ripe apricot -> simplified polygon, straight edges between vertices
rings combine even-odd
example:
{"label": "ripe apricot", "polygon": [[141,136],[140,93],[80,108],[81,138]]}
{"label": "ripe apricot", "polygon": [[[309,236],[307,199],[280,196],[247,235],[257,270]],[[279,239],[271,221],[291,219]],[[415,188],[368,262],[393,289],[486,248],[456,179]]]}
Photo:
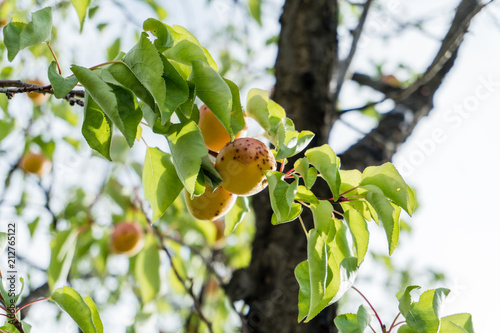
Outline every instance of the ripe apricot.
{"label": "ripe apricot", "polygon": [[239,138],[225,145],[219,153],[216,159],[215,167],[223,179],[222,186],[229,192],[243,196],[247,196],[255,194],[264,189],[267,185],[267,180],[264,172],[267,170],[276,170],[276,161],[270,149],[262,142],[256,139],[250,138]]}
{"label": "ripe apricot", "polygon": [[36,174],[41,177],[45,174],[49,172],[52,166],[51,161],[46,157],[44,155],[31,152],[29,152],[23,156],[20,162],[19,166],[24,172],[29,173]]}
{"label": "ripe apricot", "polygon": [[[32,100],[34,105],[38,106],[43,104],[44,103],[50,98],[50,94],[46,94],[34,92],[28,92],[28,97]],[[41,81],[37,79],[33,79],[35,80],[29,80],[28,83],[44,86],[45,84]]]}
{"label": "ripe apricot", "polygon": [[[230,135],[212,111],[204,104],[200,109],[200,117],[198,125],[203,136],[205,144],[210,151],[219,152],[225,144],[231,141]],[[246,135],[246,126],[242,131],[238,132],[235,137],[238,138]]]}
{"label": "ripe apricot", "polygon": [[111,235],[111,248],[114,253],[125,254],[131,257],[137,254],[143,248],[144,244],[144,234],[143,230],[137,223],[133,222],[122,222],[115,225]]}
{"label": "ripe apricot", "polygon": [[223,216],[232,208],[237,198],[237,196],[229,192],[220,186],[216,190],[212,192],[211,188],[207,183],[205,191],[202,195],[191,199],[189,193],[185,190],[185,197],[188,210],[194,218],[201,220],[213,220]]}

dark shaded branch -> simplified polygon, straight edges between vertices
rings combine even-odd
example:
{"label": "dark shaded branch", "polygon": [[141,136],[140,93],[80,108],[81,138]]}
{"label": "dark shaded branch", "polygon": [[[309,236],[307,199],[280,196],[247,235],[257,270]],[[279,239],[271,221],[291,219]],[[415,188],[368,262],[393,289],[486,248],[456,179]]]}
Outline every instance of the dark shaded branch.
{"label": "dark shaded branch", "polygon": [[433,61],[424,74],[409,87],[403,90],[386,85],[359,74],[352,77],[360,83],[371,87],[384,93],[386,97],[394,100],[397,104],[392,111],[384,115],[377,127],[349,149],[341,156],[343,169],[363,169],[370,165],[378,165],[391,160],[398,148],[411,134],[420,119],[428,114],[433,107],[433,98],[436,92],[441,85],[446,75],[452,67],[457,56],[459,48],[472,18],[485,6],[477,0],[462,0],[457,9],[452,23],[446,36],[443,40],[442,44]]}
{"label": "dark shaded branch", "polygon": [[[22,81],[18,80],[0,80],[0,93],[6,95],[10,100],[15,94],[22,93],[31,93],[54,94],[54,91],[51,85],[43,86]],[[72,105],[76,104],[84,107],[84,103],[80,98],[84,98],[85,94],[85,90],[72,90],[63,98]]]}

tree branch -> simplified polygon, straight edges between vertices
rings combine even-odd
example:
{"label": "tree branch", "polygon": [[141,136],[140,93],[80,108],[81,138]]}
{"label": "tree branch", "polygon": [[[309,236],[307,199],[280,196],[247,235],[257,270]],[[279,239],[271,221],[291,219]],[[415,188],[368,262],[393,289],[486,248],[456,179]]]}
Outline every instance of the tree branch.
{"label": "tree branch", "polygon": [[428,114],[433,107],[433,98],[436,92],[441,85],[446,75],[452,67],[457,56],[459,49],[471,20],[485,5],[476,0],[462,0],[457,9],[452,23],[446,36],[443,40],[442,44],[433,61],[424,74],[409,87],[403,90],[386,85],[362,75],[354,75],[352,79],[385,93],[387,98],[392,99],[396,102],[395,108],[390,112],[384,115],[377,127],[341,155],[343,168],[361,170],[370,165],[379,165],[390,160],[400,146],[411,134],[420,119]]}
{"label": "tree branch", "polygon": [[[28,93],[33,92],[45,94],[54,94],[54,91],[51,85],[44,86],[21,81],[22,80],[0,80],[0,93],[5,94],[9,99],[13,98],[15,94],[20,93]],[[76,105],[84,106],[84,102],[76,97],[84,98],[86,92],[82,90],[71,90],[63,99],[67,100],[71,105],[78,104]]]}
{"label": "tree branch", "polygon": [[360,18],[357,26],[353,33],[353,37],[349,53],[345,60],[341,61],[336,75],[336,85],[333,100],[337,101],[349,67],[356,53],[357,45],[361,36],[370,8],[372,0],[366,0],[363,6],[363,11]]}

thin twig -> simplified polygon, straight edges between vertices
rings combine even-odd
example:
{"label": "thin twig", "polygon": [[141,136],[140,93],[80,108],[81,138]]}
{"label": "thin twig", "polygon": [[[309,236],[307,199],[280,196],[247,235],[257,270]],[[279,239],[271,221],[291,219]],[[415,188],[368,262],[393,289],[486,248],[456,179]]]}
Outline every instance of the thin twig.
{"label": "thin twig", "polygon": [[207,326],[209,332],[213,333],[212,323],[207,319],[202,310],[198,299],[194,293],[193,288],[193,283],[191,282],[190,286],[187,286],[184,280],[175,266],[173,260],[172,256],[166,246],[162,244],[161,248],[166,254],[169,259],[171,267],[176,277],[190,297],[192,298],[194,306],[200,318]]}
{"label": "thin twig", "polygon": [[374,313],[383,331],[385,331],[385,326],[382,322],[377,312],[370,302],[369,301],[364,295],[364,294],[360,292],[356,287],[352,286],[351,288],[360,294],[362,297],[368,304]]}
{"label": "thin twig", "polygon": [[333,100],[337,101],[340,95],[340,92],[347,73],[349,67],[353,59],[356,52],[358,42],[360,38],[363,31],[364,25],[366,21],[372,0],[367,0],[363,5],[363,11],[360,18],[357,26],[354,31],[350,50],[348,55],[344,61],[340,64],[336,83],[336,87]]}

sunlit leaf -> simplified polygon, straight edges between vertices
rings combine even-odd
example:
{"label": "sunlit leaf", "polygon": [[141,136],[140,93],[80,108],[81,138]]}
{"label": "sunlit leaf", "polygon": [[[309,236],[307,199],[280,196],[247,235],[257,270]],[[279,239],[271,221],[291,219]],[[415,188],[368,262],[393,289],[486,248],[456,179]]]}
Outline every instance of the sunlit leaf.
{"label": "sunlit leaf", "polygon": [[160,272],[160,261],[159,250],[155,238],[153,234],[146,234],[145,245],[142,251],[137,255],[134,272],[136,281],[137,281],[141,297],[142,303],[145,304],[153,300],[157,297],[161,287]]}
{"label": "sunlit leaf", "polygon": [[379,220],[381,221],[387,237],[389,248],[389,254],[392,254],[398,244],[399,238],[399,220],[401,209],[400,207],[394,204],[387,199],[382,191],[376,185],[366,185],[362,187],[369,191],[366,195],[366,199],[375,210]]}
{"label": "sunlit leaf", "polygon": [[203,137],[196,123],[190,121],[184,124],[174,124],[169,127],[167,135],[167,138],[172,155],[172,159],[179,178],[188,192],[192,195],[195,193],[195,187],[202,160],[202,158],[208,154],[208,150],[204,142]]}
{"label": "sunlit leaf", "polygon": [[50,38],[52,27],[52,7],[46,7],[32,14],[32,20],[27,24],[19,22],[11,22],[3,28],[4,42],[8,52],[8,60],[12,62],[19,51],[27,47],[33,46],[46,41]]}
{"label": "sunlit leaf", "polygon": [[153,41],[155,46],[160,53],[165,51],[165,50],[173,45],[173,40],[169,33],[165,24],[160,21],[153,18],[149,18],[143,22],[143,28],[145,31],[149,31],[157,38]]}
{"label": "sunlit leaf", "polygon": [[305,154],[311,164],[317,169],[321,176],[328,184],[330,188],[334,200],[337,200],[339,196],[339,190],[341,181],[339,172],[340,162],[338,157],[336,156],[331,147],[325,144],[325,145],[306,150]]}
{"label": "sunlit leaf", "polygon": [[51,300],[58,304],[65,312],[67,312],[84,333],[102,333],[103,329],[102,324],[96,309],[92,302],[91,304],[92,308],[89,307],[89,305],[81,295],[77,291],[70,287],[65,286],[65,287],[60,288],[53,291],[51,296]]}
{"label": "sunlit leaf", "polygon": [[233,98],[231,90],[226,82],[217,72],[206,63],[199,61],[192,61],[192,72],[189,78],[189,80],[195,84],[197,96],[202,100],[215,115],[233,139],[234,135],[231,125],[231,120],[232,102]]}
{"label": "sunlit leaf", "polygon": [[359,212],[352,208],[344,211],[344,217],[349,227],[351,233],[353,237],[355,247],[358,259],[358,264],[359,266],[364,259],[367,252],[369,240],[369,233],[367,223],[363,216]]}
{"label": "sunlit leaf", "polygon": [[249,201],[247,197],[238,197],[235,204],[231,210],[227,213],[224,219],[225,225],[224,235],[229,235],[238,225],[243,220],[245,216],[250,210]]}
{"label": "sunlit leaf", "polygon": [[110,154],[110,149],[112,133],[112,123],[108,116],[104,113],[97,103],[93,100],[90,94],[86,94],[84,102],[84,120],[82,126],[82,133],[90,147],[94,149],[109,160],[111,159]]}
{"label": "sunlit leaf", "polygon": [[66,281],[74,256],[76,247],[76,242],[78,235],[78,231],[74,229],[70,229],[68,230],[60,231],[56,233],[50,244],[51,250],[51,256],[49,266],[47,270],[49,290],[52,290],[57,283]]}
{"label": "sunlit leaf", "polygon": [[157,148],[148,148],[146,154],[142,176],[142,180],[145,197],[151,205],[153,212],[153,221],[157,220],[175,200],[183,188],[183,184],[178,177],[170,154],[165,153]]}
{"label": "sunlit leaf", "polygon": [[75,9],[79,18],[80,24],[80,33],[83,29],[85,18],[87,14],[88,8],[92,2],[92,0],[71,0],[71,2]]}
{"label": "sunlit leaf", "polygon": [[407,213],[411,215],[415,204],[410,192],[410,189],[392,163],[386,163],[379,166],[374,166],[368,167],[363,171],[362,178],[360,185],[375,185],[381,189],[386,197],[391,200],[406,211]]}

